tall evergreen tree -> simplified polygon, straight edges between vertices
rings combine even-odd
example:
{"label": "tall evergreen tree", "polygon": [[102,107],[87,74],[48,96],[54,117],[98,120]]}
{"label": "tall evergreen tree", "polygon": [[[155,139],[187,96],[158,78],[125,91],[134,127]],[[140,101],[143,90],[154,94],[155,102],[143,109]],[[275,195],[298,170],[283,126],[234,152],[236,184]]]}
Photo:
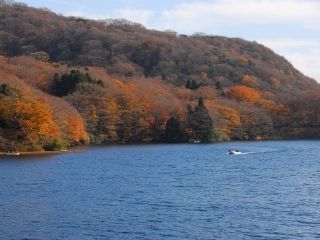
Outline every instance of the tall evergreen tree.
{"label": "tall evergreen tree", "polygon": [[207,143],[212,141],[214,136],[213,131],[213,122],[205,105],[202,96],[199,100],[198,105],[193,111],[189,108],[187,119],[187,128],[191,129],[192,131],[193,138],[196,139],[201,140],[201,142]]}
{"label": "tall evergreen tree", "polygon": [[179,120],[174,117],[172,117],[167,121],[165,129],[165,141],[168,142],[182,142],[183,140],[183,134],[180,122],[179,121]]}

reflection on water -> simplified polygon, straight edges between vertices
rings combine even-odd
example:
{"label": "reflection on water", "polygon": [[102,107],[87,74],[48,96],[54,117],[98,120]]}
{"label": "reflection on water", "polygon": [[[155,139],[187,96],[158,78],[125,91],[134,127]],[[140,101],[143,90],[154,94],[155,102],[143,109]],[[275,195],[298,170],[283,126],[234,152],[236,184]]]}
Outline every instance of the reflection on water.
{"label": "reflection on water", "polygon": [[[318,141],[304,141],[284,142],[228,143],[201,145],[197,144],[94,147],[64,154],[20,157],[1,157],[0,164],[0,239],[258,239],[320,239],[320,163]],[[228,149],[239,149],[244,155],[227,155]]]}

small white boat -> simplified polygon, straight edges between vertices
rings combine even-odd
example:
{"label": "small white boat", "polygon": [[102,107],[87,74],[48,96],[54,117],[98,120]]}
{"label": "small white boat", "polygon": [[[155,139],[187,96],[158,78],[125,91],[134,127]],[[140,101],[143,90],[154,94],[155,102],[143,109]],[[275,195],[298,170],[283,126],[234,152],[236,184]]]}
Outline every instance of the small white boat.
{"label": "small white boat", "polygon": [[229,155],[237,155],[242,154],[241,151],[237,150],[229,150]]}
{"label": "small white boat", "polygon": [[196,144],[201,143],[201,140],[195,140],[192,142]]}
{"label": "small white boat", "polygon": [[18,156],[21,154],[18,152],[7,152],[6,155],[9,156]]}

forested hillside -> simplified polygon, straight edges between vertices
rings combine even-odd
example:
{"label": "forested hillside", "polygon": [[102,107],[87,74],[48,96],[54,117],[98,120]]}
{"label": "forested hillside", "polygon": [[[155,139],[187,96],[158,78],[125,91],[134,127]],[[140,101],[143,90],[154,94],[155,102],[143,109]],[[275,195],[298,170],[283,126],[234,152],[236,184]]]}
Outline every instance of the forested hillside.
{"label": "forested hillside", "polygon": [[59,16],[46,9],[37,9],[21,4],[0,0],[0,107],[0,150],[5,151],[11,150],[60,149],[70,145],[92,143],[180,142],[199,140],[205,142],[234,139],[255,139],[258,135],[265,139],[276,138],[320,138],[319,89],[318,84],[292,67],[290,63],[267,48],[255,42],[215,36],[193,36],[179,35],[171,31],[163,32],[149,30],[138,24],[125,21],[96,21],[80,18]]}

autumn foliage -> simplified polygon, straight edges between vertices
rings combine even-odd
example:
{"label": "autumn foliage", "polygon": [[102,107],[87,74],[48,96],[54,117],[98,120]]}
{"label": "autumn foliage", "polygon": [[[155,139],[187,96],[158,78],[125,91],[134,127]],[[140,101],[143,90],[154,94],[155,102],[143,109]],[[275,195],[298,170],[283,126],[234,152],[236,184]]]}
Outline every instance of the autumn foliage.
{"label": "autumn foliage", "polygon": [[[37,148],[37,146],[43,146],[61,135],[58,127],[54,121],[52,111],[47,103],[43,100],[24,94],[17,89],[10,87],[10,85],[1,84],[2,90],[0,94],[0,116],[2,128],[6,129],[11,134],[8,136],[9,140],[19,140],[25,144],[30,146],[30,148]],[[9,89],[8,92],[3,90],[4,88]]]}
{"label": "autumn foliage", "polygon": [[140,25],[120,20],[110,23],[79,18],[60,16],[44,9],[30,8],[23,4],[0,4],[0,151],[23,150],[55,150],[79,144],[162,142],[185,142],[197,139],[206,142],[235,139],[253,139],[261,135],[263,139],[282,138],[320,137],[319,85],[293,68],[286,60],[260,44],[239,39],[211,36],[188,36],[149,30]]}
{"label": "autumn foliage", "polygon": [[230,97],[240,101],[245,101],[251,103],[255,103],[261,98],[261,94],[257,90],[253,88],[240,85],[230,88],[228,94]]}
{"label": "autumn foliage", "polygon": [[[259,88],[237,85],[223,90],[228,94],[222,96],[220,88],[205,86],[190,90],[184,86],[178,87],[165,83],[159,78],[132,77],[127,78],[111,75],[101,68],[69,68],[64,65],[52,63],[44,63],[30,57],[2,58],[0,72],[0,143],[1,150],[16,149],[20,150],[49,149],[60,149],[61,145],[65,146],[88,143],[113,143],[160,142],[167,141],[171,142],[184,141],[203,137],[203,141],[237,139],[254,139],[256,135],[268,138],[275,136],[275,132],[282,136],[286,135],[284,128],[290,126],[316,127],[320,126],[320,114],[316,111],[318,102],[318,90],[311,90],[300,93],[298,100],[278,102],[275,94],[269,91],[264,92]],[[68,76],[75,74],[86,79],[73,82],[72,91],[66,91],[66,96],[60,97],[51,95],[56,93],[56,76]],[[201,97],[205,105],[205,114],[196,111],[197,102]],[[195,111],[192,116],[188,105]],[[202,119],[207,113],[210,118],[206,117],[209,121]],[[203,132],[204,126],[201,121],[209,128]],[[87,79],[100,79],[101,83],[91,80]],[[36,80],[38,75],[42,76],[40,81]],[[280,127],[283,131],[273,131]]]}

